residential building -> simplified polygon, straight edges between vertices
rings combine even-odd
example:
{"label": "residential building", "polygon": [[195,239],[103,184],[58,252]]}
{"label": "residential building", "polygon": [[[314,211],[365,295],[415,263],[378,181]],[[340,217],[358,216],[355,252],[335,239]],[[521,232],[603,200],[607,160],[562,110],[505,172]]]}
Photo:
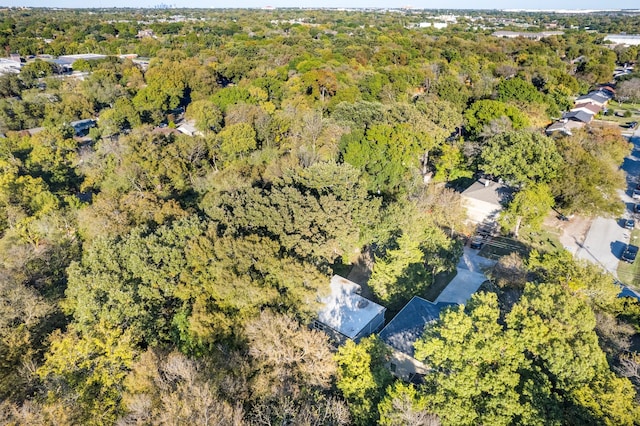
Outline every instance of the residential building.
{"label": "residential building", "polygon": [[495,221],[512,191],[511,189],[502,184],[485,179],[480,179],[474,183],[461,194],[462,202],[467,211],[468,220],[472,223],[478,224]]}
{"label": "residential building", "polygon": [[69,123],[71,127],[73,127],[76,136],[86,136],[88,133],[90,128],[95,127],[97,123],[95,119],[85,119],[83,120],[73,121]]}
{"label": "residential building", "polygon": [[593,118],[593,114],[581,110],[573,111],[563,113],[562,119],[570,121],[576,121],[581,122],[587,124],[591,122]]}
{"label": "residential building", "polygon": [[606,105],[607,103],[612,97],[608,94],[602,91],[593,91],[586,95],[581,96],[577,98],[576,103],[591,103],[597,105],[601,107]]}
{"label": "residential building", "polygon": [[191,121],[185,121],[177,127],[177,130],[182,133],[189,136],[193,136],[197,135],[201,136],[204,134],[198,130],[195,126],[195,122]]}
{"label": "residential building", "polygon": [[342,344],[348,339],[357,342],[361,339],[379,331],[384,325],[384,316],[386,308],[373,302],[360,295],[361,287],[356,283],[335,274],[331,279],[330,286],[330,294],[320,299],[322,306],[318,312],[318,318],[311,323],[311,328],[322,330],[327,333],[335,344]]}
{"label": "residential building", "polygon": [[392,355],[389,365],[390,371],[396,376],[404,380],[414,382],[420,382],[422,377],[428,372],[428,366],[414,358],[415,351],[414,344],[422,335],[426,326],[437,320],[444,309],[458,305],[450,303],[433,303],[415,295],[392,320],[384,327],[379,336],[392,350]]}
{"label": "residential building", "polygon": [[556,35],[562,35],[565,33],[562,31],[554,31],[534,32],[512,31],[495,31],[492,35],[496,37],[509,38],[516,38],[520,37],[535,40],[540,40],[544,38]]}
{"label": "residential building", "polygon": [[23,64],[10,59],[2,58],[0,58],[0,75],[4,74],[15,73],[19,73]]}
{"label": "residential building", "polygon": [[586,103],[582,102],[584,103],[579,103],[574,106],[575,107],[570,110],[572,112],[576,112],[580,111],[590,115],[594,116],[600,112],[602,107],[595,104],[590,103]]}
{"label": "residential building", "polygon": [[581,128],[585,126],[585,123],[583,122],[568,120],[564,119],[564,120],[557,121],[547,127],[546,132],[547,135],[551,135],[554,133],[560,133],[564,135],[568,136],[572,135],[572,131]]}

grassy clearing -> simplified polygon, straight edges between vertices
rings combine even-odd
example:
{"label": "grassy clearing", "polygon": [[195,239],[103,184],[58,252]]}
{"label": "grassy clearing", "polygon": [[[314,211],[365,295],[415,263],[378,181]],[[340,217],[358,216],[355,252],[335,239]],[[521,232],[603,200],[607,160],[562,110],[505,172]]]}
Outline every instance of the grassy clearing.
{"label": "grassy clearing", "polygon": [[[640,258],[637,258],[633,265],[623,261],[620,261],[617,269],[618,279],[629,286],[636,289],[640,289]],[[634,245],[640,246],[640,230],[634,229],[631,234],[630,243]]]}
{"label": "grassy clearing", "polygon": [[556,230],[542,229],[542,230],[522,235],[521,241],[529,245],[529,249],[534,249],[540,252],[550,252],[552,253],[560,251],[564,249],[562,244],[559,239],[559,235]]}

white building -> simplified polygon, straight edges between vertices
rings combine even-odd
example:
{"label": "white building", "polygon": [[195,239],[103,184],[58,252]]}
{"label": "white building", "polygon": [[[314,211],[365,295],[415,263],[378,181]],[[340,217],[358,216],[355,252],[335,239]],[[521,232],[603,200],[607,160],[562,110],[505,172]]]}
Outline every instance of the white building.
{"label": "white building", "polygon": [[4,58],[0,58],[0,74],[17,73],[19,73],[21,69],[22,65],[20,62],[16,62],[16,61]]}
{"label": "white building", "polygon": [[361,289],[359,285],[335,274],[331,280],[330,285],[331,293],[320,300],[322,307],[319,311],[317,319],[312,324],[312,328],[323,330],[338,344],[344,343],[348,338],[357,342],[362,338],[379,331],[384,326],[384,314],[387,309],[357,294]]}
{"label": "white building", "polygon": [[617,44],[629,46],[632,45],[640,45],[640,35],[616,34],[611,34],[606,36],[605,36],[604,40],[609,42],[613,44]]}

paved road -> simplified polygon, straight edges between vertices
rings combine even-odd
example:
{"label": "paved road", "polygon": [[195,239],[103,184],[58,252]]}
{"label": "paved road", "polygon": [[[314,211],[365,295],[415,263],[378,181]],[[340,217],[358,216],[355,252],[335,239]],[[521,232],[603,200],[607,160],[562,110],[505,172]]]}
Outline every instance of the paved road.
{"label": "paved road", "polygon": [[[625,245],[629,242],[630,232],[622,227],[621,218],[612,219],[599,217],[594,220],[581,246],[576,253],[577,258],[584,259],[600,265],[615,276],[619,260]],[[632,210],[635,202],[631,197],[632,191],[640,181],[640,129],[639,127],[629,139],[634,145],[633,151],[624,161],[621,167],[627,174],[627,191],[619,194],[627,207],[623,217],[633,217]]]}
{"label": "paved road", "polygon": [[588,233],[583,243],[576,253],[576,257],[580,259],[584,259],[600,265],[615,276],[617,270],[619,259],[625,246],[629,240],[629,231],[623,228],[618,220],[598,217],[594,220]]}
{"label": "paved road", "polygon": [[478,250],[472,249],[468,247],[464,247],[463,257],[462,255],[457,266],[457,274],[437,298],[434,302],[444,302],[464,304],[469,300],[472,294],[476,292],[482,283],[487,279],[483,272],[492,267],[497,262],[477,255]]}

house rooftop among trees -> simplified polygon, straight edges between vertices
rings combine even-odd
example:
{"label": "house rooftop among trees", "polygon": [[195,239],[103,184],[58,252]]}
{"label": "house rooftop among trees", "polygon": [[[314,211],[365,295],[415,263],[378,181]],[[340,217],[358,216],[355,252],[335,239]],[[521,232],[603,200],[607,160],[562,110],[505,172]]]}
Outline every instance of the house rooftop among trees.
{"label": "house rooftop among trees", "polygon": [[504,185],[485,179],[479,179],[464,191],[461,194],[463,204],[467,211],[467,215],[470,222],[479,223],[495,219],[503,207],[503,204],[513,191]]}
{"label": "house rooftop among trees", "polygon": [[384,328],[380,333],[380,338],[393,349],[392,358],[390,365],[391,372],[401,378],[411,381],[418,375],[424,375],[427,371],[426,366],[414,358],[414,344],[422,335],[427,324],[438,320],[443,309],[457,304],[452,303],[434,303],[415,295],[403,308]]}
{"label": "house rooftop among trees", "polygon": [[330,284],[331,293],[319,301],[324,305],[318,313],[318,318],[312,323],[312,327],[326,332],[336,343],[340,344],[349,339],[357,342],[362,338],[370,335],[380,330],[384,325],[384,315],[386,308],[371,301],[358,294],[361,289],[360,285],[337,275],[333,275]]}

